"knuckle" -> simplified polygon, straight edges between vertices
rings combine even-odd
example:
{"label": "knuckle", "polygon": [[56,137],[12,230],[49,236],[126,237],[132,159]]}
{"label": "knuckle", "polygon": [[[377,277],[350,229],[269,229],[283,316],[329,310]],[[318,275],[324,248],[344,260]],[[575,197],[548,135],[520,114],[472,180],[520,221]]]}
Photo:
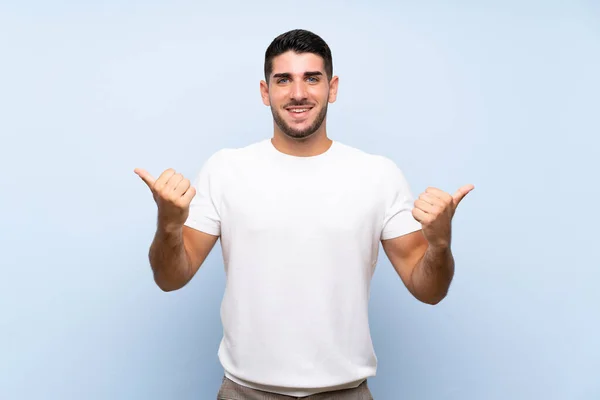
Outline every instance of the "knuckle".
{"label": "knuckle", "polygon": [[177,207],[182,210],[185,210],[189,205],[190,201],[187,199],[183,197],[180,197],[176,202]]}
{"label": "knuckle", "polygon": [[171,191],[169,191],[166,187],[162,187],[158,192],[159,197],[165,202],[171,202]]}
{"label": "knuckle", "polygon": [[163,187],[162,186],[160,187],[158,185],[155,189],[155,192],[158,197],[162,199],[166,198],[165,197],[165,192]]}
{"label": "knuckle", "polygon": [[170,202],[175,205],[177,204],[180,197],[180,196],[175,193],[177,192],[171,191],[170,192],[168,196]]}
{"label": "knuckle", "polygon": [[159,178],[158,182],[159,181],[164,185],[169,181],[176,172],[175,171],[173,168],[169,168],[164,171]]}
{"label": "knuckle", "polygon": [[174,175],[170,176],[165,185],[165,186],[172,185],[178,181],[177,174],[172,174]]}

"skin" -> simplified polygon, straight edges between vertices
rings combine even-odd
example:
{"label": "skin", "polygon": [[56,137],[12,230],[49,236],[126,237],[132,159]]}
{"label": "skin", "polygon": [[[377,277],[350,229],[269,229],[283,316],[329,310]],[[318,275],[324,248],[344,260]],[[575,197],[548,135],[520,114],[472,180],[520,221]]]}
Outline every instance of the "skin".
{"label": "skin", "polygon": [[411,294],[417,299],[424,303],[433,305],[437,304],[446,297],[454,274],[455,264],[451,249],[451,222],[457,207],[462,200],[474,187],[470,184],[462,186],[453,196],[437,188],[429,188],[415,200],[412,215],[422,226],[421,230],[399,237],[382,241],[382,246],[394,268]]}
{"label": "skin", "polygon": [[[268,81],[260,81],[260,91],[263,104],[271,108],[274,132],[271,143],[282,153],[301,157],[318,155],[328,150],[332,143],[326,132],[326,116],[328,103],[334,103],[337,97],[339,78],[335,76],[327,78],[322,58],[312,53],[300,54],[290,51],[274,58],[272,71]],[[451,222],[459,203],[473,189],[473,185],[464,185],[452,195],[436,188],[429,188],[414,201],[413,217],[423,226],[421,230],[399,237],[382,241],[383,249],[405,286],[416,299],[428,304],[436,304],[446,297],[454,274],[455,265],[451,249]],[[152,193],[158,208],[157,232],[148,253],[157,286],[166,291],[176,290],[186,285],[194,276],[216,243],[217,237],[184,226],[195,190],[188,180],[172,169],[167,169],[155,180],[147,171],[138,168],[134,171],[147,185]],[[290,107],[311,109],[302,115],[289,113]]]}
{"label": "skin", "polygon": [[[274,58],[272,71],[268,83],[264,80],[260,82],[260,91],[263,104],[270,107],[273,115],[274,134],[272,140],[274,146],[281,152],[296,156],[313,156],[325,152],[331,145],[332,141],[327,137],[326,128],[326,111],[329,103],[334,103],[337,97],[339,78],[335,75],[329,80],[325,71],[322,58],[312,53],[305,53],[299,54],[289,51]],[[302,104],[313,108],[300,119],[293,118],[285,108]]]}
{"label": "skin", "polygon": [[195,189],[187,179],[173,169],[167,169],[156,180],[144,169],[137,168],[133,171],[144,181],[151,191],[158,208],[157,229],[149,251],[149,258],[156,284],[164,291],[178,290],[187,284],[194,276],[216,243],[218,237],[183,226],[189,214],[189,207],[192,199],[196,193]]}

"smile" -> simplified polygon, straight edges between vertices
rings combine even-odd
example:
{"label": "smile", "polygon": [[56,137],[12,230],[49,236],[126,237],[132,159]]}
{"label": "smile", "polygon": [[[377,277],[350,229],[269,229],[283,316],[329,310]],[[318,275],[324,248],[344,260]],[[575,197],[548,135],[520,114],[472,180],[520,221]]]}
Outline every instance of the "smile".
{"label": "smile", "polygon": [[286,111],[290,113],[291,116],[295,118],[299,118],[305,116],[303,115],[307,113],[314,107],[308,106],[296,106],[294,107],[290,107],[286,108]]}

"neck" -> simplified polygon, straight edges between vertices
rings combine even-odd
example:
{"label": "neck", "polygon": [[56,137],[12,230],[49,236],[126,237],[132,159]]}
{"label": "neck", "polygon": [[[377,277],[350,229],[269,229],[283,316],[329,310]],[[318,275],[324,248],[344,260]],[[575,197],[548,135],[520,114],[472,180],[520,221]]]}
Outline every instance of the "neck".
{"label": "neck", "polygon": [[320,155],[328,150],[332,144],[332,140],[328,138],[324,126],[309,137],[302,139],[294,139],[287,136],[276,127],[275,128],[274,135],[271,141],[274,147],[279,151],[285,154],[301,157],[308,157]]}

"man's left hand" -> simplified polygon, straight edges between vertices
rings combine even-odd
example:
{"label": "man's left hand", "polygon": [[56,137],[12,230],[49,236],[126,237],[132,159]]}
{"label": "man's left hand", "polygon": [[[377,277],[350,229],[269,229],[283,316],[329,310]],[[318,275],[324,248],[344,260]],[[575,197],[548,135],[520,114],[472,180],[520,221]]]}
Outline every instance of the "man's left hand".
{"label": "man's left hand", "polygon": [[423,233],[430,245],[437,248],[449,248],[451,239],[451,222],[459,202],[475,187],[470,184],[460,187],[453,196],[439,189],[430,187],[415,200],[412,215],[417,221],[421,223]]}

